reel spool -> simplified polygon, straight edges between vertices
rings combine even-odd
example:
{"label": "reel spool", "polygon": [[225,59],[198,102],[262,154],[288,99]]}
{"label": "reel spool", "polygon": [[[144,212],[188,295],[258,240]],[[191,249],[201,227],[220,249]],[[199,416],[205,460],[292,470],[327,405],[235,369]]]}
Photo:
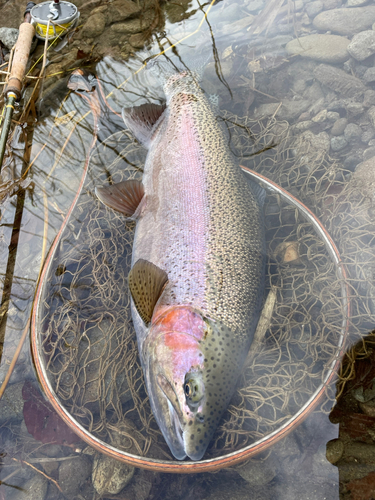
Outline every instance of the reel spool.
{"label": "reel spool", "polygon": [[66,1],[55,0],[51,1],[43,2],[33,6],[30,12],[32,20],[32,23],[35,27],[36,37],[42,40],[46,39],[48,27],[48,38],[52,40],[67,32],[70,29],[74,27],[80,16],[77,7],[73,4]]}

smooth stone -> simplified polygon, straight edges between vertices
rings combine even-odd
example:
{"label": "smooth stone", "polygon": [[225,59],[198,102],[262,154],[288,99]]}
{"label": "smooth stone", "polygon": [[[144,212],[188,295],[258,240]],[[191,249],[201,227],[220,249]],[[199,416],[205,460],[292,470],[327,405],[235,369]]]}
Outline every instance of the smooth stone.
{"label": "smooth stone", "polygon": [[344,35],[354,35],[371,27],[371,26],[375,21],[375,6],[335,9],[321,12],[313,19],[313,24],[316,29],[324,31],[332,31]]}
{"label": "smooth stone", "polygon": [[9,492],[10,488],[8,488],[8,492],[9,496],[6,497],[10,500],[44,500],[46,497],[48,486],[48,482],[41,474],[37,473],[37,474],[21,486],[23,487],[19,490],[14,490],[10,495]]}
{"label": "smooth stone", "polygon": [[366,161],[367,161],[375,157],[375,146],[370,147],[363,151],[363,160]]}
{"label": "smooth stone", "polygon": [[369,4],[369,0],[348,0],[347,5],[349,7],[358,7],[366,5],[368,2]]}
{"label": "smooth stone", "polygon": [[333,63],[345,62],[348,57],[347,48],[350,42],[347,38],[335,35],[314,34],[301,38],[293,40],[286,45],[286,50],[289,55],[299,55],[302,57],[306,57],[320,62]]}
{"label": "smooth stone", "polygon": [[375,68],[368,68],[364,74],[363,76],[363,80],[367,83],[371,83],[375,81]]}
{"label": "smooth stone", "polygon": [[82,29],[82,35],[85,37],[90,37],[94,38],[102,34],[105,28],[106,20],[105,16],[101,13],[96,13],[88,18]]}
{"label": "smooth stone", "polygon": [[315,0],[317,1],[310,2],[306,4],[305,8],[307,15],[311,18],[315,17],[318,14],[323,10],[324,6],[322,1],[320,0]]}
{"label": "smooth stone", "polygon": [[359,78],[349,75],[344,71],[336,67],[325,64],[321,64],[315,68],[314,73],[315,77],[323,84],[332,90],[336,92],[341,96],[352,97],[363,94],[366,88]]}
{"label": "smooth stone", "polygon": [[340,460],[343,454],[344,450],[344,444],[342,440],[338,439],[334,439],[332,440],[327,442],[326,449],[326,457],[328,461],[332,464],[334,464]]}
{"label": "smooth stone", "polygon": [[357,124],[353,123],[349,123],[346,127],[344,131],[344,135],[348,142],[354,141],[360,139],[360,138],[362,134],[362,130]]}
{"label": "smooth stone", "polygon": [[85,454],[70,460],[63,461],[60,465],[59,470],[59,477],[58,482],[64,495],[68,497],[74,496],[78,494],[83,484],[90,475],[92,470],[92,464],[90,459]]}
{"label": "smooth stone", "polygon": [[328,10],[340,8],[342,4],[342,0],[323,0],[323,4],[325,12],[326,11]]}
{"label": "smooth stone", "polygon": [[337,152],[345,148],[348,144],[348,143],[344,136],[342,134],[341,136],[333,137],[331,140],[331,147],[332,151]]}
{"label": "smooth stone", "polygon": [[348,46],[348,51],[352,57],[359,61],[363,61],[375,53],[375,31],[368,30],[357,34],[353,38]]}

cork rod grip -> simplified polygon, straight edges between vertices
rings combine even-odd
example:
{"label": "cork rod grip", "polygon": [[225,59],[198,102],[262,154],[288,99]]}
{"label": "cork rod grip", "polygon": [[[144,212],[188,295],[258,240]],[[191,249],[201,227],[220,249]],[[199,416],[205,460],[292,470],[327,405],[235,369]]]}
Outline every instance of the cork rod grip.
{"label": "cork rod grip", "polygon": [[35,32],[34,25],[25,22],[20,25],[18,38],[16,43],[11,71],[6,92],[15,92],[18,101],[21,96],[22,83],[25,73],[30,51],[31,45]]}

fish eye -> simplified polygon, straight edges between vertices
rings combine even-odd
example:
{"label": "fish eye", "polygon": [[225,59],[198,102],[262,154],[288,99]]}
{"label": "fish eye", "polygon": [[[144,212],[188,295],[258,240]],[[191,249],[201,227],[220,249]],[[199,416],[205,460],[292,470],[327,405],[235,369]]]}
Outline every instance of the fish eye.
{"label": "fish eye", "polygon": [[196,406],[201,400],[203,396],[203,391],[204,387],[203,382],[199,374],[187,374],[185,378],[184,388],[184,392],[189,406]]}

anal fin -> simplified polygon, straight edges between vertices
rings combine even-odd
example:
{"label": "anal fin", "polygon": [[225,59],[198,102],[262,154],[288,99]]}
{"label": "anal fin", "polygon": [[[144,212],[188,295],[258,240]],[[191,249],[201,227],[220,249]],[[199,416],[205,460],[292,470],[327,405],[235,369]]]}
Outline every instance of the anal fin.
{"label": "anal fin", "polygon": [[133,217],[141,202],[144,195],[144,188],[142,182],[135,180],[128,180],[119,183],[104,187],[96,187],[95,192],[100,201],[109,207],[124,214],[128,217]]}
{"label": "anal fin", "polygon": [[152,263],[143,259],[139,259],[134,265],[129,274],[128,278],[130,291],[136,308],[140,316],[146,325],[150,323],[156,303],[160,297],[168,280],[167,273]]}

